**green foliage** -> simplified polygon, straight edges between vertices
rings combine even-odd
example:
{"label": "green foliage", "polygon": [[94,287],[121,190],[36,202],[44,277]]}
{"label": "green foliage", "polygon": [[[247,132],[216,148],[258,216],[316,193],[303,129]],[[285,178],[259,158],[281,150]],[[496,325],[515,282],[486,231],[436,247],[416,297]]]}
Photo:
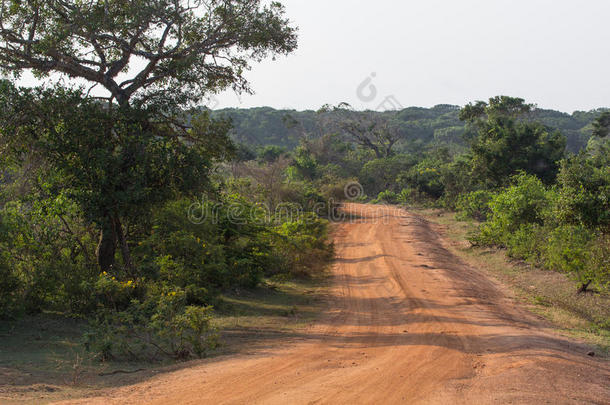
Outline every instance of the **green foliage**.
{"label": "green foliage", "polygon": [[403,188],[397,196],[396,199],[399,203],[403,204],[407,204],[415,201],[416,191],[410,188]]}
{"label": "green foliage", "polygon": [[300,146],[295,149],[294,154],[294,161],[293,166],[296,171],[298,179],[312,180],[317,177],[319,168],[318,163],[313,155],[303,146]]}
{"label": "green foliage", "polygon": [[211,323],[213,310],[211,306],[187,306],[187,294],[183,289],[160,286],[156,287],[152,286],[145,301],[133,300],[127,309],[120,311],[101,310],[91,325],[91,331],[86,334],[86,346],[88,350],[100,354],[102,359],[126,359],[139,360],[143,359],[151,361],[167,358],[183,360],[193,357],[203,357],[218,344],[218,333]]}
{"label": "green foliage", "polygon": [[281,147],[272,145],[268,145],[259,149],[257,152],[257,156],[259,160],[263,162],[270,163],[277,161],[280,157],[286,153],[285,149]]}
{"label": "green foliage", "polygon": [[373,159],[365,163],[359,174],[360,181],[366,193],[370,195],[375,195],[382,191],[393,188],[398,186],[397,179],[401,173],[409,170],[415,163],[415,159],[409,155],[396,155],[388,158]]}
{"label": "green foliage", "polygon": [[60,1],[27,1],[1,0],[2,26],[0,33],[0,59],[3,71],[19,74],[26,69],[33,69],[38,76],[60,73],[101,85],[124,107],[135,94],[138,103],[185,104],[203,99],[207,94],[231,87],[237,90],[248,91],[249,85],[243,74],[249,69],[252,61],[261,61],[264,57],[291,53],[296,47],[296,31],[284,16],[284,8],[278,1],[263,5],[259,0],[250,0],[190,2],[186,0],[147,0],[137,1],[107,0],[102,2]]}
{"label": "green foliage", "polygon": [[477,183],[472,177],[472,170],[471,157],[466,154],[462,154],[455,157],[452,162],[441,164],[440,169],[441,180],[444,189],[441,201],[444,206],[451,209],[455,209],[461,195],[477,189]]}
{"label": "green foliage", "polygon": [[607,136],[610,132],[610,111],[604,111],[593,123],[593,135],[602,138]]}
{"label": "green foliage", "polygon": [[603,291],[610,291],[610,235],[604,234],[599,236],[589,244],[590,251],[590,262],[585,265],[593,267],[593,280],[598,287]]}
{"label": "green foliage", "polygon": [[563,157],[565,148],[565,140],[559,132],[551,132],[539,124],[518,122],[504,120],[499,122],[492,122],[479,132],[479,136],[472,144],[473,163],[472,172],[479,181],[492,187],[505,185],[511,176],[521,170],[537,176],[548,183],[553,181],[557,172],[558,166],[557,162]]}
{"label": "green foliage", "polygon": [[564,225],[553,229],[549,234],[544,254],[545,258],[545,265],[549,268],[564,272],[578,280],[581,284],[585,284],[597,278],[597,269],[591,265],[591,256],[590,243],[595,237],[594,233],[586,228],[579,226]]}
{"label": "green foliage", "polygon": [[598,228],[610,230],[610,166],[602,162],[596,163],[594,159],[582,154],[561,161],[561,169],[558,177],[559,197],[556,202],[555,213],[558,222],[575,225],[581,225],[591,228]]}
{"label": "green foliage", "polygon": [[485,221],[491,212],[491,209],[489,205],[493,197],[493,193],[486,190],[480,190],[472,192],[460,196],[456,205],[456,209],[459,213],[459,219],[474,219],[480,221]]}
{"label": "green foliage", "polygon": [[327,242],[328,236],[328,221],[318,218],[311,213],[294,221],[286,222],[275,228],[276,236],[274,240],[274,254],[277,265],[275,269],[277,273],[286,273],[298,276],[309,276],[319,274],[323,272],[334,256],[334,246]]}
{"label": "green foliage", "polygon": [[513,178],[514,185],[508,187],[501,192],[493,196],[488,204],[491,212],[488,216],[488,221],[481,226],[481,232],[476,241],[487,243],[498,244],[504,246],[508,245],[511,234],[517,231],[522,225],[531,224],[542,225],[550,207],[549,193],[537,177],[522,173]]}
{"label": "green foliage", "polygon": [[[234,126],[231,132],[231,137],[241,143],[264,146],[273,145],[291,149],[299,145],[306,134],[309,142],[314,142],[322,137],[330,135],[319,128],[323,122],[320,116],[313,111],[276,110],[268,106],[246,109],[223,109],[212,112],[214,117],[226,116],[232,119]],[[405,139],[397,143],[392,149],[397,153],[418,153],[428,147],[448,147],[455,152],[464,151],[468,146],[468,139],[472,136],[471,131],[458,117],[460,110],[458,106],[447,105],[429,108],[409,107],[392,114],[392,118],[406,135]],[[568,150],[575,153],[583,149],[591,136],[591,123],[600,115],[597,110],[586,112],[576,111],[572,115],[552,110],[536,109],[528,113],[528,117],[548,127],[558,129],[567,139]],[[299,132],[292,125],[286,125],[284,118],[288,115],[299,124]],[[342,156],[335,156],[333,162],[339,162]],[[385,115],[381,111],[374,114]],[[349,140],[349,146],[355,143]],[[319,162],[323,161],[316,156]]]}
{"label": "green foliage", "polygon": [[[585,291],[590,284],[594,285],[601,289],[609,289],[610,272],[608,234],[603,232],[606,226],[603,209],[605,201],[603,192],[608,185],[591,174],[592,166],[585,170],[586,158],[577,156],[570,161],[563,162],[558,186],[554,189],[546,189],[540,180],[534,176],[523,174],[515,176],[513,185],[492,196],[487,204],[491,211],[485,223],[481,225],[479,234],[473,237],[472,242],[506,247],[508,256],[526,260],[534,264],[565,273],[580,283],[580,290]],[[467,213],[469,200],[479,193],[473,193],[464,197],[463,202]],[[597,193],[587,191],[587,184],[595,183]]]}
{"label": "green foliage", "polygon": [[410,188],[416,190],[420,199],[438,199],[443,195],[444,191],[443,177],[441,171],[444,161],[437,156],[428,156],[414,166],[398,175],[396,179],[396,184],[402,188]]}
{"label": "green foliage", "polygon": [[98,261],[102,271],[108,271],[115,262],[114,252],[117,244],[121,246],[124,267],[132,268],[123,222],[130,220],[136,223],[155,206],[174,197],[178,193],[197,193],[207,188],[210,168],[214,160],[225,158],[232,150],[226,136],[230,124],[224,121],[210,121],[205,114],[192,120],[192,128],[184,134],[164,124],[152,125],[156,111],[123,107],[115,109],[104,108],[92,99],[85,98],[82,92],[62,89],[18,89],[5,82],[0,87],[0,123],[2,131],[1,141],[9,157],[15,164],[24,165],[26,161],[36,160],[46,163],[38,167],[34,175],[45,178],[45,189],[51,196],[64,195],[77,204],[86,222],[102,231],[101,245],[98,251]]}
{"label": "green foliage", "polygon": [[386,190],[379,193],[376,199],[371,202],[374,203],[384,203],[395,204],[400,201],[399,200],[399,195],[394,192],[390,190]]}
{"label": "green foliage", "polygon": [[512,233],[507,235],[506,240],[507,253],[509,257],[525,260],[536,265],[541,265],[544,253],[543,250],[546,246],[548,235],[548,229],[537,224],[527,223],[522,225]]}
{"label": "green foliage", "polygon": [[566,143],[565,138],[557,131],[550,130],[541,123],[526,120],[524,116],[532,110],[532,106],[525,104],[523,99],[502,96],[490,99],[489,103],[479,102],[475,105],[469,104],[461,111],[460,118],[473,124],[478,129],[478,136],[471,142],[472,164],[472,172],[479,182],[489,187],[500,187],[507,184],[511,176],[520,171],[536,175],[548,184],[554,180],[558,167],[558,162],[564,155]]}
{"label": "green foliage", "polygon": [[36,198],[25,202],[14,201],[6,204],[0,211],[0,262],[10,270],[6,280],[7,286],[15,284],[21,288],[7,292],[14,304],[30,312],[37,312],[43,309],[62,311],[80,311],[90,307],[93,285],[92,278],[96,272],[92,256],[93,249],[91,236],[80,218],[80,213],[73,202],[61,195],[57,197],[44,197],[45,193],[43,188]]}
{"label": "green foliage", "polygon": [[0,319],[14,318],[21,314],[21,307],[23,303],[21,299],[21,290],[22,286],[19,279],[7,264],[7,260],[5,258],[5,253],[0,253]]}

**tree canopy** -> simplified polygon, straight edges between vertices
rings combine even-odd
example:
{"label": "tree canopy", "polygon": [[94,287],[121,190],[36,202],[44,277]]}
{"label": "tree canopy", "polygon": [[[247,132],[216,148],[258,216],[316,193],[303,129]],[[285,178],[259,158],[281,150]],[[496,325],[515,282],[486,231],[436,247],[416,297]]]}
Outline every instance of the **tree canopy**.
{"label": "tree canopy", "polygon": [[131,1],[115,0],[93,1],[63,0],[34,0],[28,1],[0,0],[0,61],[4,71],[19,73],[25,69],[31,69],[40,76],[56,72],[103,86],[119,104],[125,104],[136,94],[141,102],[162,98],[175,100],[181,103],[199,100],[207,94],[230,87],[238,91],[251,91],[243,73],[249,69],[251,61],[258,61],[269,55],[287,54],[296,48],[296,31],[284,16],[284,7],[276,1],[262,7],[260,0],[139,0]]}
{"label": "tree canopy", "polygon": [[460,113],[461,118],[468,121],[476,126],[479,135],[474,138],[471,145],[473,174],[481,181],[496,187],[506,185],[512,175],[516,174],[520,170],[537,176],[547,182],[553,181],[557,173],[559,161],[564,155],[566,142],[565,137],[555,130],[551,130],[540,123],[525,120],[525,115],[531,112],[533,106],[525,103],[523,99],[501,96],[490,99],[489,103],[479,102],[465,106]]}
{"label": "tree canopy", "polygon": [[[296,30],[284,16],[284,7],[276,1],[264,6],[260,0],[105,0],[91,1],[69,0],[36,0],[30,1],[0,0],[0,60],[4,73],[20,74],[28,68],[39,76],[57,73],[84,80],[107,91],[107,103],[93,102],[88,92],[57,89],[29,91],[3,85],[1,98],[5,101],[5,112],[14,111],[15,115],[6,115],[2,123],[2,142],[16,152],[20,147],[30,155],[36,152],[53,171],[61,174],[62,181],[54,189],[68,191],[79,201],[86,216],[101,229],[97,255],[101,270],[108,270],[115,263],[115,247],[119,242],[125,266],[130,267],[129,249],[121,219],[141,217],[150,204],[163,202],[173,190],[194,191],[206,183],[211,160],[229,155],[232,147],[226,135],[229,126],[225,120],[210,120],[208,112],[190,118],[184,108],[212,93],[231,87],[237,91],[251,91],[244,75],[252,63],[266,57],[289,53],[296,48]],[[189,183],[197,183],[195,187],[183,187]]]}

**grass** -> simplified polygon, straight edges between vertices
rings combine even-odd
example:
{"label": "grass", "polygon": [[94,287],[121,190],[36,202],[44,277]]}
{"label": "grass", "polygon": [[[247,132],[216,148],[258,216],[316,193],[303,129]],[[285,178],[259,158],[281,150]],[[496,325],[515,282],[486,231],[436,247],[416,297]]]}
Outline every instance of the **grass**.
{"label": "grass", "polygon": [[610,297],[606,294],[576,294],[577,284],[563,274],[534,267],[526,263],[509,259],[503,249],[472,247],[467,239],[469,234],[477,230],[478,223],[471,221],[458,221],[455,217],[455,213],[447,212],[437,209],[414,209],[410,210],[441,226],[441,233],[450,241],[450,251],[468,263],[484,271],[490,276],[509,288],[518,300],[528,307],[528,309],[550,321],[562,334],[583,340],[592,345],[597,346],[596,353],[606,357],[610,356]]}
{"label": "grass", "polygon": [[[95,389],[134,383],[155,373],[183,367],[188,364],[121,362],[99,362],[95,356],[85,351],[81,341],[87,324],[84,320],[68,318],[60,314],[45,313],[24,318],[17,321],[0,321],[0,403],[39,404],[83,395]],[[221,330],[221,346],[212,356],[249,351],[272,344],[275,339],[298,336],[301,329],[312,323],[323,309],[324,304],[321,298],[327,285],[327,275],[308,280],[267,280],[262,286],[252,290],[239,290],[222,295],[218,301],[214,322]],[[144,370],[134,374],[111,374],[117,370],[129,371]]]}
{"label": "grass", "polygon": [[221,354],[253,350],[258,347],[266,346],[276,339],[281,338],[293,337],[298,338],[299,331],[311,324],[324,309],[324,302],[322,298],[328,285],[328,275],[322,275],[313,279],[305,280],[267,280],[259,289],[236,291],[221,296],[221,303],[218,307],[215,325],[221,329],[224,343],[220,350]]}

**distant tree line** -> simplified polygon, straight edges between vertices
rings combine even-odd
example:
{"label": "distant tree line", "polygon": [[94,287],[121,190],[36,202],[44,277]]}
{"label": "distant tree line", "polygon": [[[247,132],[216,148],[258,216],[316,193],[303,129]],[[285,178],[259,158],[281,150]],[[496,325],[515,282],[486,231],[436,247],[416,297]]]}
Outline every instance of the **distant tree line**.
{"label": "distant tree line", "polygon": [[[269,107],[258,107],[246,109],[227,108],[213,111],[212,117],[226,116],[232,120],[233,128],[229,134],[236,142],[246,144],[253,148],[271,145],[291,149],[297,146],[304,135],[313,138],[321,136],[326,132],[320,130],[321,118],[318,111],[277,110]],[[397,127],[404,132],[404,137],[394,145],[394,150],[401,152],[415,151],[428,145],[445,146],[454,151],[464,151],[468,144],[468,138],[473,135],[468,129],[465,122],[459,119],[460,106],[442,104],[430,108],[410,107],[394,112],[376,112],[370,111],[354,113],[352,118],[371,116],[382,119],[390,117]],[[571,114],[546,109],[532,108],[530,117],[543,125],[560,131],[566,138],[566,150],[575,153],[585,148],[594,130],[593,123],[603,109],[587,111],[576,111]],[[294,122],[298,122],[296,129]]]}

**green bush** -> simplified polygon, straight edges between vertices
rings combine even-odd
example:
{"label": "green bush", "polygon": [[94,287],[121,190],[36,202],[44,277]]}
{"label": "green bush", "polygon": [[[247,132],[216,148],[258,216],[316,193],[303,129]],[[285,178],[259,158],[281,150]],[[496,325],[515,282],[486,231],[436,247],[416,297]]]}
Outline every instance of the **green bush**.
{"label": "green bush", "polygon": [[2,252],[0,252],[0,319],[14,318],[18,316],[22,310],[23,304],[21,290],[21,284],[18,278],[11,270],[4,259]]}
{"label": "green bush", "polygon": [[457,218],[462,220],[467,219],[474,219],[480,221],[485,221],[491,212],[491,209],[489,205],[494,195],[492,192],[485,190],[479,190],[463,195],[459,197],[456,205],[456,209],[459,213]]}
{"label": "green bush", "polygon": [[440,169],[440,163],[431,159],[427,159],[406,171],[399,174],[396,179],[397,184],[405,188],[411,188],[416,189],[419,199],[439,199],[443,194],[444,190],[444,186]]}
{"label": "green bush", "polygon": [[513,233],[508,235],[506,242],[508,256],[517,259],[522,259],[537,265],[541,263],[542,250],[546,243],[546,234],[548,230],[537,224],[523,224]]}
{"label": "green bush", "polygon": [[181,200],[168,203],[156,212],[152,220],[153,232],[143,240],[134,251],[149,277],[183,288],[190,285],[207,289],[210,293],[238,285],[252,287],[258,284],[269,261],[270,244],[268,235],[270,231],[269,226],[265,224],[262,211],[251,203],[237,195],[231,195],[221,202],[215,204],[209,203],[201,208],[201,218],[195,221],[187,217],[193,202]]}
{"label": "green bush", "polygon": [[90,234],[79,218],[79,213],[68,199],[61,195],[56,198],[40,198],[26,202],[13,201],[6,204],[0,211],[0,247],[2,266],[7,267],[6,288],[17,285],[22,288],[6,291],[14,305],[24,308],[28,313],[35,313],[44,310],[81,312],[90,310],[95,307],[92,291],[94,279],[96,275],[92,260],[95,245]]}
{"label": "green bush", "polygon": [[594,160],[582,154],[570,158],[562,161],[558,179],[559,196],[556,202],[555,213],[557,220],[561,223],[586,226],[590,228],[598,227],[610,232],[610,165],[597,165]]}
{"label": "green bush", "polygon": [[596,286],[605,291],[610,291],[610,235],[606,234],[605,235],[601,235],[590,244],[590,261],[589,265],[593,267],[594,271],[594,276],[593,281]]}
{"label": "green bush", "polygon": [[479,235],[473,241],[480,243],[507,247],[512,234],[518,230],[524,225],[533,224],[544,225],[544,219],[548,216],[553,197],[552,192],[548,191],[537,177],[521,173],[513,178],[513,185],[494,195],[489,203],[490,213],[488,217],[488,221],[481,226]]}
{"label": "green bush", "polygon": [[416,191],[410,188],[403,188],[399,194],[397,196],[397,201],[402,204],[407,204],[411,203],[415,201]]}
{"label": "green bush", "polygon": [[275,274],[282,273],[291,274],[297,276],[309,276],[321,273],[332,260],[334,256],[334,248],[332,243],[328,243],[328,222],[309,213],[302,218],[292,222],[287,222],[280,225],[275,229],[276,234],[273,252],[275,264],[272,268]]}
{"label": "green bush", "polygon": [[377,204],[381,203],[384,203],[395,204],[399,202],[399,196],[394,192],[390,190],[386,190],[379,193],[376,199],[371,202]]}
{"label": "green bush", "polygon": [[575,226],[567,225],[556,228],[550,232],[544,253],[545,259],[545,264],[548,268],[566,273],[578,281],[586,289],[587,286],[598,279],[598,269],[593,265],[592,261],[591,242],[595,239],[595,234],[591,231],[581,226]]}
{"label": "green bush", "polygon": [[104,360],[115,359],[147,360],[152,361],[168,358],[184,360],[193,357],[203,357],[218,344],[218,333],[211,323],[213,311],[212,306],[187,306],[187,293],[183,289],[164,286],[155,287],[151,286],[148,298],[142,302],[135,299],[125,311],[101,310],[91,325],[91,329],[85,336],[85,345],[88,350],[97,354]]}

